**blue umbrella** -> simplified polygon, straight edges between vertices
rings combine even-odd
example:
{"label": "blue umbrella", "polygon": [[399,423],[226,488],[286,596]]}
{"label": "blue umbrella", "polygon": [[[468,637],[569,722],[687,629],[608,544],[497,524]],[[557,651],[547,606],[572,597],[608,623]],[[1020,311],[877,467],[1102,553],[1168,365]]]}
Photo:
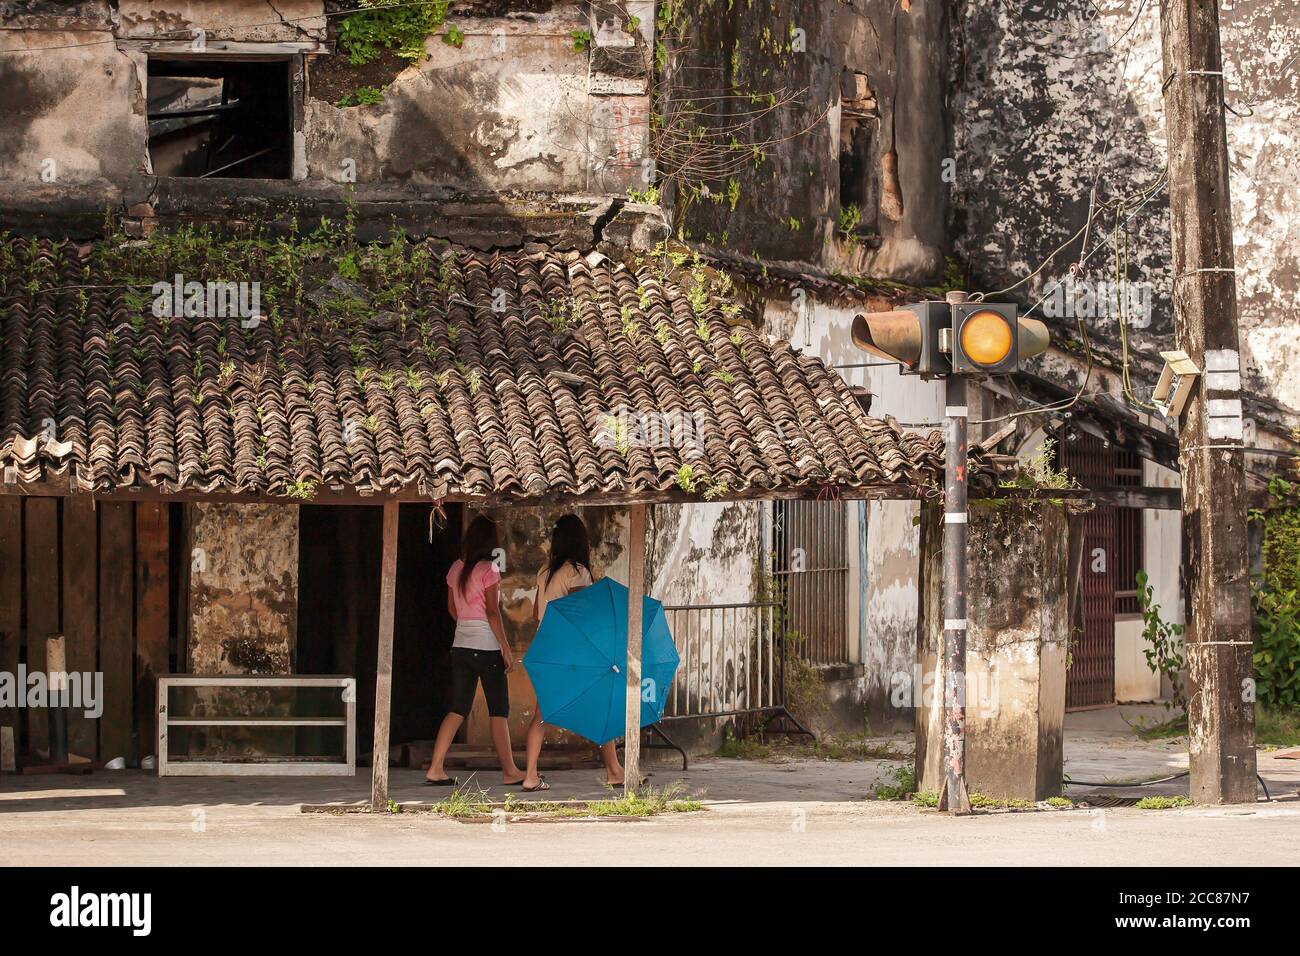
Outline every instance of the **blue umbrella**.
{"label": "blue umbrella", "polygon": [[[607,576],[587,588],[548,603],[542,621],[523,662],[535,690],[540,711],[545,721],[602,744],[621,736],[625,733],[628,588]],[[642,683],[641,726],[656,723],[662,716],[668,692],[680,660],[660,602],[648,597],[642,599]]]}

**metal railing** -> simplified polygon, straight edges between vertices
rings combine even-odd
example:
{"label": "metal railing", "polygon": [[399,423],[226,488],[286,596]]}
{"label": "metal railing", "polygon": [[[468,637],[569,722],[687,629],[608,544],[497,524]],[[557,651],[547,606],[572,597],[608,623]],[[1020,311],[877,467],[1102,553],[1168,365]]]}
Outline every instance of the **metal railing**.
{"label": "metal railing", "polygon": [[679,652],[680,664],[665,707],[664,719],[731,716],[784,709],[784,642],[782,633],[783,609],[779,601],[728,604],[666,606],[665,612]]}

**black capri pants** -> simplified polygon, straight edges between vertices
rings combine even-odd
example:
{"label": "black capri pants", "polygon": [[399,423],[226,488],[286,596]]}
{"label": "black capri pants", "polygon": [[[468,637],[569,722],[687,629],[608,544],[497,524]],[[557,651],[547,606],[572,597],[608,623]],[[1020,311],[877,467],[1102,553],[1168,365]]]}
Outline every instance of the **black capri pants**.
{"label": "black capri pants", "polygon": [[481,680],[490,717],[507,717],[509,712],[509,700],[508,683],[502,653],[498,650],[479,650],[453,646],[451,650],[452,678],[452,690],[451,711],[463,717],[469,713],[473,703],[477,684]]}

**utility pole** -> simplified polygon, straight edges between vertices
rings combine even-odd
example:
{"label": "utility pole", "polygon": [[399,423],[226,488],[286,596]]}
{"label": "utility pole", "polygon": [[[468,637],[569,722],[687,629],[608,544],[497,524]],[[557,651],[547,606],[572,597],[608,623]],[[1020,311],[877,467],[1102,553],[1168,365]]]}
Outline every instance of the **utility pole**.
{"label": "utility pole", "polygon": [[[965,742],[967,534],[968,489],[967,484],[968,448],[968,384],[965,376],[953,373],[945,379],[945,478],[943,543],[944,685],[943,756],[944,779],[938,808],[954,814],[970,814],[971,806],[965,780]],[[946,298],[950,306],[966,301],[965,293],[949,292]]]}
{"label": "utility pole", "polygon": [[1183,417],[1179,433],[1183,510],[1184,585],[1187,598],[1186,654],[1189,670],[1190,794],[1198,803],[1242,803],[1256,800],[1251,599],[1248,579],[1246,487],[1243,443],[1236,291],[1218,6],[1213,0],[1161,0],[1161,19],[1173,261],[1173,301],[1177,344],[1204,373]]}

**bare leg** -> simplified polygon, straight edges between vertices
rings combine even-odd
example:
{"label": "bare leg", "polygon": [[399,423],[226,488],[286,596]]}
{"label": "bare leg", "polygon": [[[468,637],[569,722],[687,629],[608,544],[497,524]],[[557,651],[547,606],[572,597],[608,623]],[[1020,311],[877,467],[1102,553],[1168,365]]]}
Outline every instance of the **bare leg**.
{"label": "bare leg", "polygon": [[524,774],[517,766],[514,760],[510,737],[509,726],[507,718],[501,717],[491,717],[490,724],[493,741],[503,774],[503,783],[510,785],[518,783],[524,779]]}
{"label": "bare leg", "polygon": [[464,716],[453,712],[448,712],[440,726],[436,739],[430,767],[426,775],[428,780],[442,780],[448,777],[443,766],[444,761],[453,739],[464,720]]}
{"label": "bare leg", "polygon": [[616,741],[611,741],[601,746],[601,752],[607,773],[607,781],[610,785],[619,786],[624,783],[624,771],[618,759],[616,747]]}
{"label": "bare leg", "polygon": [[526,788],[536,788],[540,783],[538,771],[538,765],[544,740],[545,728],[540,712],[536,712],[528,728],[526,742],[526,764],[525,775],[523,783]]}

